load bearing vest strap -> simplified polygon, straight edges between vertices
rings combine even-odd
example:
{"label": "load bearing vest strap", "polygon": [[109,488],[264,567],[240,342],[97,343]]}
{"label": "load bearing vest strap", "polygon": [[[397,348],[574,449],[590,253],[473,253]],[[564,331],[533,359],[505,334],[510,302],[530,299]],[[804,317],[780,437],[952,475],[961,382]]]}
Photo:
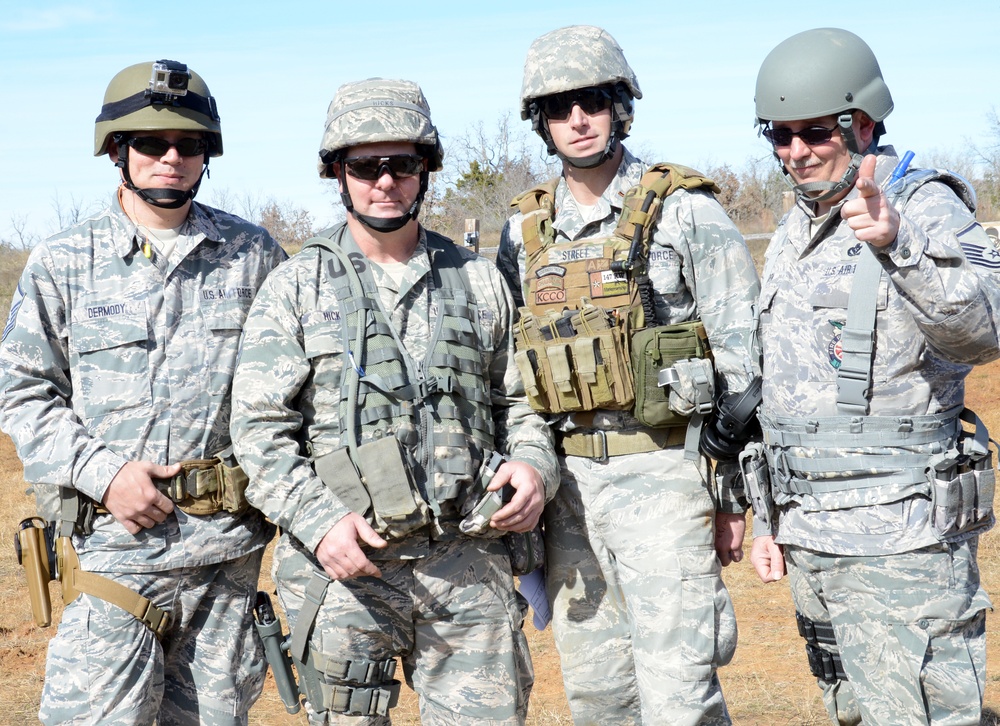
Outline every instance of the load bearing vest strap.
{"label": "load bearing vest strap", "polygon": [[[652,231],[664,198],[681,188],[720,191],[713,181],[690,168],[669,164],[652,165],[637,184],[625,194],[616,230],[609,236],[572,241],[556,241],[554,199],[558,178],[524,192],[511,203],[523,214],[522,231],[526,261],[524,274],[526,307],[522,309],[515,335],[515,360],[526,387],[530,404],[535,410],[551,413],[600,409],[633,410],[636,402],[637,375],[646,376],[646,361],[634,361],[630,342],[637,331],[659,330],[670,331],[668,336],[656,336],[654,342],[682,336],[690,339],[690,345],[683,345],[662,361],[664,367],[685,357],[704,357],[708,351],[691,329],[699,324],[681,323],[685,330],[673,331],[674,326],[649,327],[652,308],[650,287],[646,268]],[[648,426],[680,425],[687,421],[664,418],[649,420],[639,417]],[[656,371],[652,371],[653,389],[666,393],[668,389],[656,386]],[[658,359],[659,352],[650,350],[649,355]],[[648,408],[643,398],[643,417]],[[642,375],[634,369],[641,363]],[[642,382],[643,395],[648,387]]]}
{"label": "load bearing vest strap", "polygon": [[[870,244],[862,244],[860,258],[854,273],[846,320],[842,333],[842,360],[837,376],[838,389],[837,398],[838,412],[845,416],[862,416],[868,413],[871,394],[872,371],[876,347],[875,334],[878,293],[884,271]],[[890,202],[902,212],[918,188],[929,182],[939,181],[948,185],[971,211],[975,213],[975,196],[965,181],[952,173],[940,170],[917,169],[909,173],[885,192]]]}
{"label": "load bearing vest strap", "polygon": [[[377,531],[384,525],[391,536],[398,537],[441,516],[441,502],[454,498],[486,450],[493,450],[494,423],[483,382],[489,373],[483,369],[481,342],[484,338],[476,299],[460,251],[447,239],[427,231],[427,248],[431,259],[430,296],[439,313],[434,318],[427,352],[422,362],[409,355],[381,305],[375,281],[367,267],[359,272],[348,256],[360,251],[343,226],[306,243],[330,251],[340,267],[329,274],[344,320],[344,378],[340,393],[342,419],[339,434],[341,446],[346,446],[335,478],[325,474],[330,468],[317,461],[317,472],[338,497],[357,502],[362,514],[367,512]],[[395,444],[404,440],[411,449],[395,451],[396,474],[384,475],[390,451],[374,457],[367,453],[372,446]],[[402,487],[414,516],[402,513],[399,507]],[[411,472],[413,459],[419,468]],[[350,484],[352,492],[342,491]]]}

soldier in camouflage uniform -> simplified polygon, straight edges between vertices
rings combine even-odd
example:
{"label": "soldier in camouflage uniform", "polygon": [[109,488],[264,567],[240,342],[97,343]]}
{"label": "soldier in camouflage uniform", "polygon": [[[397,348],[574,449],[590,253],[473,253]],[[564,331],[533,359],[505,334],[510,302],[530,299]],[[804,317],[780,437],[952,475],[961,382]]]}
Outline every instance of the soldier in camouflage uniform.
{"label": "soldier in camouflage uniform", "polygon": [[[490,262],[421,227],[416,218],[432,171],[440,170],[443,152],[424,93],[412,82],[376,78],[341,86],[330,105],[319,157],[320,177],[336,179],[348,214],[346,222],[323,233],[269,277],[248,318],[234,390],[233,439],[251,481],[247,497],[282,529],[272,571],[292,630],[292,651],[312,723],[387,724],[401,684],[392,676],[399,656],[407,682],[418,692],[423,724],[523,724],[533,677],[506,543],[499,535],[533,530],[558,481],[552,439],[543,419],[529,409],[514,362],[511,332],[514,307],[502,278]],[[480,499],[487,484],[492,492],[509,483],[510,500],[469,537],[460,525]],[[505,462],[492,461],[494,451],[507,457]]]}
{"label": "soldier in camouflage uniform", "polygon": [[778,227],[767,251],[760,303],[764,385],[761,417],[771,481],[750,486],[755,512],[751,561],[764,582],[779,580],[786,568],[811,669],[817,677],[833,724],[979,724],[985,678],[985,612],[992,604],[980,584],[976,558],[978,536],[992,525],[993,467],[984,426],[963,407],[964,381],[972,366],[997,358],[1000,299],[997,253],[975,218],[973,193],[962,180],[944,171],[906,169],[891,146],[877,146],[893,102],[873,53],[863,40],[845,30],[826,28],[802,32],[782,42],[764,59],[756,85],[756,116],[799,200]]}
{"label": "soldier in camouflage uniform", "polygon": [[[200,76],[173,60],[131,65],[112,78],[96,123],[95,155],[109,154],[121,179],[117,200],[106,210],[41,243],[32,251],[16,292],[0,348],[0,422],[14,442],[48,520],[59,522],[65,612],[49,648],[40,717],[44,723],[243,724],[264,683],[265,662],[251,617],[261,558],[273,530],[244,498],[245,479],[232,461],[219,459],[229,447],[230,388],[241,327],[259,284],[286,255],[262,227],[192,201],[210,157],[222,155],[221,129],[214,99]],[[94,514],[92,524],[75,523],[77,509]]]}
{"label": "soldier in camouflage uniform", "polygon": [[[734,487],[735,462],[720,464],[714,475],[710,461],[686,442],[686,417],[665,428],[643,426],[631,411],[598,408],[555,418],[561,467],[560,489],[545,511],[546,580],[567,697],[576,724],[670,723],[729,723],[717,672],[734,654],[737,632],[732,602],[720,576],[721,567],[742,558],[745,501]],[[549,197],[553,247],[567,263],[550,256],[546,267],[531,266],[524,238],[535,233],[522,202],[503,230],[497,264],[522,305],[522,320],[553,295],[570,309],[582,301],[567,298],[562,283],[574,258],[590,258],[592,302],[601,305],[600,286],[618,279],[599,258],[623,214],[623,199],[649,168],[621,145],[632,121],[634,99],[641,97],[638,81],[613,38],[601,28],[575,25],[544,34],[531,45],[524,68],[522,114],[563,162],[563,172]],[[647,324],[656,327],[701,319],[714,354],[715,370],[702,368],[719,391],[742,392],[752,374],[749,350],[758,279],[746,244],[710,191],[695,184],[666,196],[655,218],[647,259],[653,309],[647,312]],[[676,167],[703,187],[715,186],[691,170]]]}

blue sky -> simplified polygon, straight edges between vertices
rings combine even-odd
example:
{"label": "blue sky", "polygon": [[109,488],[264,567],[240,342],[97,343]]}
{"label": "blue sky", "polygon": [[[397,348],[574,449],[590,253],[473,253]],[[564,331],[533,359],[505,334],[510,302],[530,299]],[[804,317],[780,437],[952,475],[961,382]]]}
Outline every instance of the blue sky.
{"label": "blue sky", "polygon": [[0,114],[0,237],[10,236],[15,218],[40,235],[56,231],[55,207],[99,203],[109,198],[118,178],[107,157],[93,158],[93,126],[108,82],[117,71],[136,62],[168,57],[188,64],[205,78],[219,104],[226,154],[213,162],[199,199],[209,201],[217,193],[275,198],[309,210],[318,224],[332,220],[334,196],[316,173],[316,157],[327,106],[339,84],[373,76],[408,78],[422,85],[446,145],[481,121],[488,130],[507,112],[518,125],[518,99],[524,55],[534,37],[560,26],[580,23],[602,25],[617,38],[638,76],[645,96],[638,103],[631,139],[651,158],[699,166],[727,163],[739,168],[750,158],[768,157],[768,146],[753,131],[753,90],[758,67],[770,49],[792,33],[818,26],[841,26],[861,35],[874,49],[895,101],[885,141],[917,152],[916,164],[934,152],[955,154],[990,141],[987,115],[1000,104],[1000,4],[995,0],[948,3],[922,1],[866,3],[750,2],[561,2],[530,3],[298,1],[229,3],[181,0],[163,3],[90,0],[86,3],[34,1],[9,6],[0,17],[0,61],[5,69],[5,113]]}

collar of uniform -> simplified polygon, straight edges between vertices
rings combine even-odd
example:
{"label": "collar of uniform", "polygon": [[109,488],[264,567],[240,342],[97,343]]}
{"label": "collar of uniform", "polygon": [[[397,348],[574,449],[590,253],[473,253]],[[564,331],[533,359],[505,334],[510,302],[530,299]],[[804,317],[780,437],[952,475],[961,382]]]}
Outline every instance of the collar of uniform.
{"label": "collar of uniform", "polygon": [[[112,240],[120,257],[125,258],[134,253],[139,247],[137,240],[142,236],[137,226],[128,216],[117,201],[110,208],[110,215],[113,232]],[[212,218],[201,205],[195,202],[191,205],[187,219],[181,227],[179,233],[193,238],[218,240],[222,238],[221,233]]]}
{"label": "collar of uniform", "polygon": [[[597,202],[603,209],[605,218],[613,209],[616,215],[621,211],[624,197],[627,191],[639,183],[646,168],[645,164],[635,156],[623,145],[623,155],[615,176],[608,185]],[[567,198],[571,196],[564,178],[560,178],[555,195],[555,207],[556,213],[553,226],[560,231],[569,232],[566,227],[560,224],[559,210],[565,206]]]}

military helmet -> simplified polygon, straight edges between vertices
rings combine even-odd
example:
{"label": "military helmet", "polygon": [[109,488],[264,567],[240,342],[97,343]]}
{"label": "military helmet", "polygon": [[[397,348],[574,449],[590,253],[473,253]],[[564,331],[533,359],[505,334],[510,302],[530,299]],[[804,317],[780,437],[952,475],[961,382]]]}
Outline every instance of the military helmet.
{"label": "military helmet", "polygon": [[328,108],[326,124],[320,149],[319,173],[322,178],[335,178],[330,165],[344,149],[361,144],[398,141],[414,143],[428,160],[428,171],[438,171],[442,168],[443,152],[438,132],[432,122],[429,105],[420,87],[411,81],[376,78],[371,78],[363,81],[347,83],[340,87]]}
{"label": "military helmet", "polygon": [[858,36],[846,30],[834,28],[818,28],[793,35],[774,48],[764,60],[757,77],[755,97],[757,124],[764,124],[770,121],[790,121],[822,117],[856,109],[863,111],[876,122],[882,122],[893,109],[893,102],[876,58],[870,47]]}
{"label": "military helmet", "polygon": [[101,112],[96,119],[94,156],[107,154],[109,143],[115,133],[160,130],[186,130],[203,132],[208,143],[208,156],[221,156],[223,152],[220,120],[215,101],[202,77],[181,63],[167,59],[129,66],[115,75],[107,87]]}
{"label": "military helmet", "polygon": [[533,42],[526,57],[521,94],[521,118],[526,121],[530,115],[529,106],[532,100],[557,93],[596,86],[624,84],[632,98],[641,98],[642,94],[636,77],[617,42],[607,31],[599,27],[578,25],[561,28],[542,35]]}

